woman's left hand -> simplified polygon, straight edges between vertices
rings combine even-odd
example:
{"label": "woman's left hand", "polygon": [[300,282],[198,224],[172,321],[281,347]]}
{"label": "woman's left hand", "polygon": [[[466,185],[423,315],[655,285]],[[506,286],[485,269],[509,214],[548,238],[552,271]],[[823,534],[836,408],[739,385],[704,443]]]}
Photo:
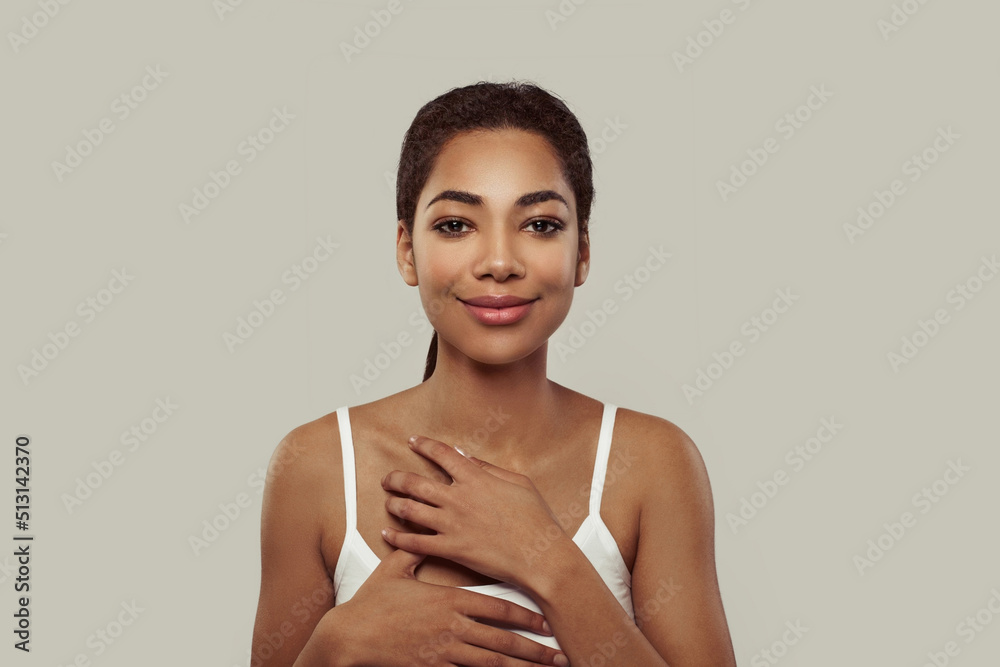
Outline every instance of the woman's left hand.
{"label": "woman's left hand", "polygon": [[385,503],[390,514],[433,530],[436,534],[409,533],[387,528],[383,533],[384,539],[394,546],[407,551],[446,558],[492,578],[523,587],[536,557],[556,541],[568,537],[529,477],[472,458],[467,458],[450,446],[432,439],[418,436],[409,446],[415,452],[441,467],[453,479],[449,485],[412,472],[392,471],[382,479],[382,487],[393,494]]}

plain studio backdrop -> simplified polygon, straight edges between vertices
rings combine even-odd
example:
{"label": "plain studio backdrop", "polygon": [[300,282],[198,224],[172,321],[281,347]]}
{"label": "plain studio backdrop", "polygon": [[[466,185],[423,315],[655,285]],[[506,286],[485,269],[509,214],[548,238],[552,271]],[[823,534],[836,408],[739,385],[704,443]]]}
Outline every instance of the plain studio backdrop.
{"label": "plain studio backdrop", "polygon": [[[561,2],[266,2],[223,0],[148,5],[118,1],[14,0],[4,6],[0,261],[3,355],[0,378],[6,527],[0,530],[0,607],[6,620],[3,665],[246,665],[258,591],[262,474],[274,446],[291,429],[344,405],[365,403],[420,382],[429,336],[416,291],[395,270],[395,171],[403,134],[420,106],[450,88],[484,80],[528,79],[565,98],[591,138],[597,195],[592,218],[592,272],[549,347],[550,378],[598,399],[670,419],[692,436],[705,458],[714,490],[718,573],[740,665],[988,665],[1000,651],[997,451],[1000,235],[996,217],[999,5],[986,2],[865,1]],[[30,654],[14,649],[19,597],[15,535],[30,542]],[[26,531],[15,527],[15,438],[30,437],[30,519]]]}

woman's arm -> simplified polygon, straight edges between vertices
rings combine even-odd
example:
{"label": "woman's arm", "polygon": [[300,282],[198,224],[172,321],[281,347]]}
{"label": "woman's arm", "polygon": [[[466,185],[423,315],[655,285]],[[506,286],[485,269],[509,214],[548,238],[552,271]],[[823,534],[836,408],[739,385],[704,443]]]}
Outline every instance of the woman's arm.
{"label": "woman's arm", "polygon": [[[537,601],[571,663],[635,666],[708,667],[736,667],[719,591],[714,562],[714,511],[705,466],[693,443],[677,426],[658,418],[631,412],[632,416],[615,434],[638,454],[640,464],[630,467],[629,486],[639,494],[639,541],[632,577],[632,594],[637,623],[633,623],[588,559],[561,527],[529,478],[471,458],[467,459],[445,444],[424,437],[411,442],[411,449],[441,466],[454,480],[448,486],[413,473],[395,471],[383,478],[383,487],[404,497],[392,497],[386,504],[391,513],[434,530],[433,536],[388,530],[385,539],[398,548],[451,559],[486,575],[512,583],[527,591]],[[536,538],[557,535],[540,554],[531,548]]]}
{"label": "woman's arm", "polygon": [[641,490],[638,548],[632,574],[632,597],[636,621],[634,625],[580,549],[568,537],[537,557],[534,578],[527,583],[572,664],[590,664],[599,654],[611,665],[669,665],[673,667],[736,667],[735,658],[721,599],[715,565],[714,540],[714,513],[711,490],[705,466],[696,446],[681,429],[664,420],[640,414],[639,425],[628,438],[639,455],[639,464],[629,468],[630,481]]}
{"label": "woman's arm", "polygon": [[566,657],[556,650],[479,620],[491,621],[551,636],[544,628],[544,616],[518,605],[467,590],[417,581],[415,571],[424,556],[398,550],[386,556],[349,601],[334,607],[332,583],[327,573],[336,567],[336,560],[327,563],[322,553],[339,553],[346,530],[343,500],[342,472],[338,441],[332,442],[329,429],[310,434],[309,424],[292,432],[278,446],[270,462],[265,484],[261,529],[261,588],[252,644],[251,664],[269,667],[348,667],[377,664],[383,667],[400,667],[426,661],[449,664],[531,667],[558,665]]}
{"label": "woman's arm", "polygon": [[[261,520],[261,586],[252,642],[251,664],[271,667],[292,665],[306,644],[320,620],[333,606],[333,588],[321,550],[322,529],[320,508],[330,511],[343,504],[334,497],[329,471],[323,473],[324,465],[331,464],[298,428],[280,442],[270,460],[264,490]],[[343,520],[342,511],[336,518]]]}

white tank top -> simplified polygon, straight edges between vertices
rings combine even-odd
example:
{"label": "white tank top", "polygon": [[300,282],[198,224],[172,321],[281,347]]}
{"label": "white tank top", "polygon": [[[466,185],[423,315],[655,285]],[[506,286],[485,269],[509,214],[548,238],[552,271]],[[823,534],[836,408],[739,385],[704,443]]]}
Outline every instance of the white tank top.
{"label": "white tank top", "polygon": [[[614,538],[600,517],[600,508],[610,453],[616,406],[605,403],[603,411],[589,500],[589,513],[572,539],[590,561],[631,619],[635,620],[631,594],[631,577]],[[364,540],[357,529],[357,508],[356,475],[353,441],[347,406],[342,406],[337,412],[342,449],[346,512],[346,533],[334,574],[334,604],[341,604],[351,598],[381,561]],[[541,609],[523,590],[509,583],[498,583],[460,587],[467,590],[507,600],[539,613]],[[541,644],[560,649],[556,638],[537,634],[530,631],[516,629],[512,630]]]}

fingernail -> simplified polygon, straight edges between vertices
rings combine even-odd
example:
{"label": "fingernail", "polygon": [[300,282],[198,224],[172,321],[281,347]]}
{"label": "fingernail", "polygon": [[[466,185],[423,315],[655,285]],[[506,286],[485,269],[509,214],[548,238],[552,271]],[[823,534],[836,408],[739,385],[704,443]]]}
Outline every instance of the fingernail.
{"label": "fingernail", "polygon": [[551,629],[547,621],[543,621],[543,627],[542,625],[543,630],[549,634],[553,634],[552,633]]}
{"label": "fingernail", "polygon": [[465,457],[468,458],[468,456],[460,447],[456,446],[455,445],[455,450],[457,451]]}
{"label": "fingernail", "polygon": [[416,442],[418,436],[414,435],[408,439],[408,443],[412,445],[413,444]]}
{"label": "fingernail", "polygon": [[569,661],[567,657],[563,654],[557,654],[554,658],[553,663],[559,667],[565,667],[569,665]]}

